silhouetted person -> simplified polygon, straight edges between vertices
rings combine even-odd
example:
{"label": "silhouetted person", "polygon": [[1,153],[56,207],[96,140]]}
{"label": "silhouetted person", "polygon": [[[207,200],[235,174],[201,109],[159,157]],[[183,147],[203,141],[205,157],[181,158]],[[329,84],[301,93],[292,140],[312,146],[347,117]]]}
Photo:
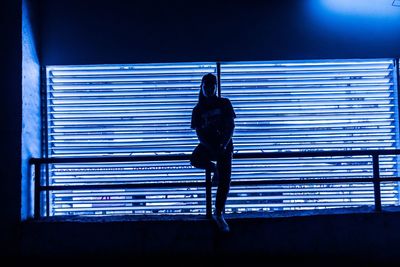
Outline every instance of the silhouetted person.
{"label": "silhouetted person", "polygon": [[233,149],[233,143],[232,138],[235,126],[234,121],[236,117],[234,110],[229,99],[217,96],[217,77],[210,73],[203,76],[200,89],[198,102],[192,112],[191,128],[196,130],[197,137],[200,143],[194,150],[191,156],[191,163],[194,167],[209,170],[214,173],[212,180],[214,184],[218,184],[215,205],[215,212],[213,217],[220,229],[224,232],[229,232],[229,227],[224,218],[225,206],[230,187],[231,177],[231,168]]}

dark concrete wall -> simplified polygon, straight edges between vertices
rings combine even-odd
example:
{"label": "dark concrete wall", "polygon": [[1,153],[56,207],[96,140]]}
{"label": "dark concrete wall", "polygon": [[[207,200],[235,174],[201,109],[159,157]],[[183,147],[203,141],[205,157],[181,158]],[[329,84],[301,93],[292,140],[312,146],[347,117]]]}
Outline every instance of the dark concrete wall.
{"label": "dark concrete wall", "polygon": [[32,0],[23,0],[22,11],[22,107],[21,158],[21,189],[22,193],[21,198],[21,212],[22,220],[33,216],[33,181],[30,169],[28,165],[28,160],[32,157],[41,157],[41,128],[40,95],[40,66],[37,48],[38,44],[37,40],[38,36],[37,27],[35,23],[37,20],[37,7],[32,4]]}
{"label": "dark concrete wall", "polygon": [[400,35],[397,31],[400,27],[400,8],[391,6],[393,0],[371,1],[356,0],[352,1],[338,0],[336,6],[327,0],[227,1],[162,1],[150,0],[146,1],[64,0],[57,1],[42,0],[41,16],[42,42],[42,64],[85,64],[163,62],[234,60],[260,60],[366,58],[400,57]]}
{"label": "dark concrete wall", "polygon": [[[227,220],[230,224],[231,233],[223,235],[217,232],[212,222],[204,219],[158,219],[138,221],[105,221],[98,223],[82,220],[62,222],[26,222],[23,229],[24,238],[22,246],[25,258],[36,260],[44,259],[44,263],[61,261],[74,263],[85,262],[96,263],[109,261],[114,263],[126,261],[137,262],[144,259],[145,265],[160,260],[163,264],[173,261],[188,265],[209,266],[222,258],[225,266],[250,266],[254,262],[263,263],[259,266],[285,266],[290,263],[294,266],[351,266],[362,266],[381,266],[397,263],[400,235],[397,222],[400,218],[400,212],[387,212],[380,214],[369,212],[349,214],[325,214],[309,216],[295,215],[291,217],[249,218],[231,218]],[[42,241],[38,242],[39,236]]]}
{"label": "dark concrete wall", "polygon": [[15,0],[7,0],[0,3],[0,24],[2,39],[0,43],[0,55],[2,65],[0,77],[1,84],[0,91],[1,126],[0,130],[1,134],[1,149],[0,200],[1,205],[0,236],[0,251],[1,255],[13,255],[16,253],[18,236],[18,227],[20,219],[21,177],[21,124],[22,116],[21,111],[22,103],[21,78],[22,72],[21,68],[22,64],[21,29],[21,1]]}

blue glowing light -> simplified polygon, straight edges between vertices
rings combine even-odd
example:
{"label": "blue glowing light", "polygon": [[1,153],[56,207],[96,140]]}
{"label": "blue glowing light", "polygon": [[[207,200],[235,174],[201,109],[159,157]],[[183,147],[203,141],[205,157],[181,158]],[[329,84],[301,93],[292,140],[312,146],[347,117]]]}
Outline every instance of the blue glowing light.
{"label": "blue glowing light", "polygon": [[400,16],[400,9],[396,8],[393,4],[393,0],[350,0],[322,0],[321,3],[325,8],[333,12],[348,15],[355,15],[373,17]]}

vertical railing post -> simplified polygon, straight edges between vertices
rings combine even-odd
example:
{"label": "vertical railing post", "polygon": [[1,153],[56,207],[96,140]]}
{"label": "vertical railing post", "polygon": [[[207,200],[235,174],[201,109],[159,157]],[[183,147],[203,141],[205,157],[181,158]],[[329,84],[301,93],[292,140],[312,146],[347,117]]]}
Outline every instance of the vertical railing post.
{"label": "vertical railing post", "polygon": [[34,175],[34,187],[35,185],[34,192],[34,217],[35,219],[39,219],[40,217],[40,190],[41,171],[41,167],[40,163],[36,162],[35,164],[34,162],[34,170],[35,168]]}
{"label": "vertical railing post", "polygon": [[218,97],[221,97],[221,66],[220,62],[217,62],[217,83]]}
{"label": "vertical railing post", "polygon": [[211,172],[210,170],[206,170],[206,214],[207,218],[211,218],[212,216],[212,195],[211,191],[212,189],[211,176]]}
{"label": "vertical railing post", "polygon": [[382,210],[381,196],[380,181],[380,176],[379,171],[380,173],[379,166],[379,154],[374,153],[372,156],[373,162],[373,179],[374,191],[375,207],[375,211],[377,212],[381,212]]}

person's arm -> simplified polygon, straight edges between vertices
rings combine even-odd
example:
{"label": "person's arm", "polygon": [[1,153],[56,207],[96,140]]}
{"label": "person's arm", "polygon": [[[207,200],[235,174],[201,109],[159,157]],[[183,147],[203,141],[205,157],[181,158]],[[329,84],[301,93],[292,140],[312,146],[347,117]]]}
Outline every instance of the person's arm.
{"label": "person's arm", "polygon": [[221,140],[220,144],[222,149],[226,149],[226,148],[230,141],[233,135],[235,126],[233,117],[229,117],[231,118],[227,118],[224,125],[223,125],[221,133]]}
{"label": "person's arm", "polygon": [[198,128],[196,128],[196,132],[199,142],[210,150],[212,150],[211,151],[215,149],[215,144],[213,147],[213,144],[209,142],[211,141],[207,139],[207,136],[204,129]]}
{"label": "person's arm", "polygon": [[234,120],[236,117],[236,115],[234,111],[231,103],[229,99],[225,99],[226,103],[225,104],[225,115],[224,126],[223,124],[220,134],[221,132],[221,139],[220,144],[222,149],[226,149],[226,148],[230,141],[233,136],[235,125]]}

